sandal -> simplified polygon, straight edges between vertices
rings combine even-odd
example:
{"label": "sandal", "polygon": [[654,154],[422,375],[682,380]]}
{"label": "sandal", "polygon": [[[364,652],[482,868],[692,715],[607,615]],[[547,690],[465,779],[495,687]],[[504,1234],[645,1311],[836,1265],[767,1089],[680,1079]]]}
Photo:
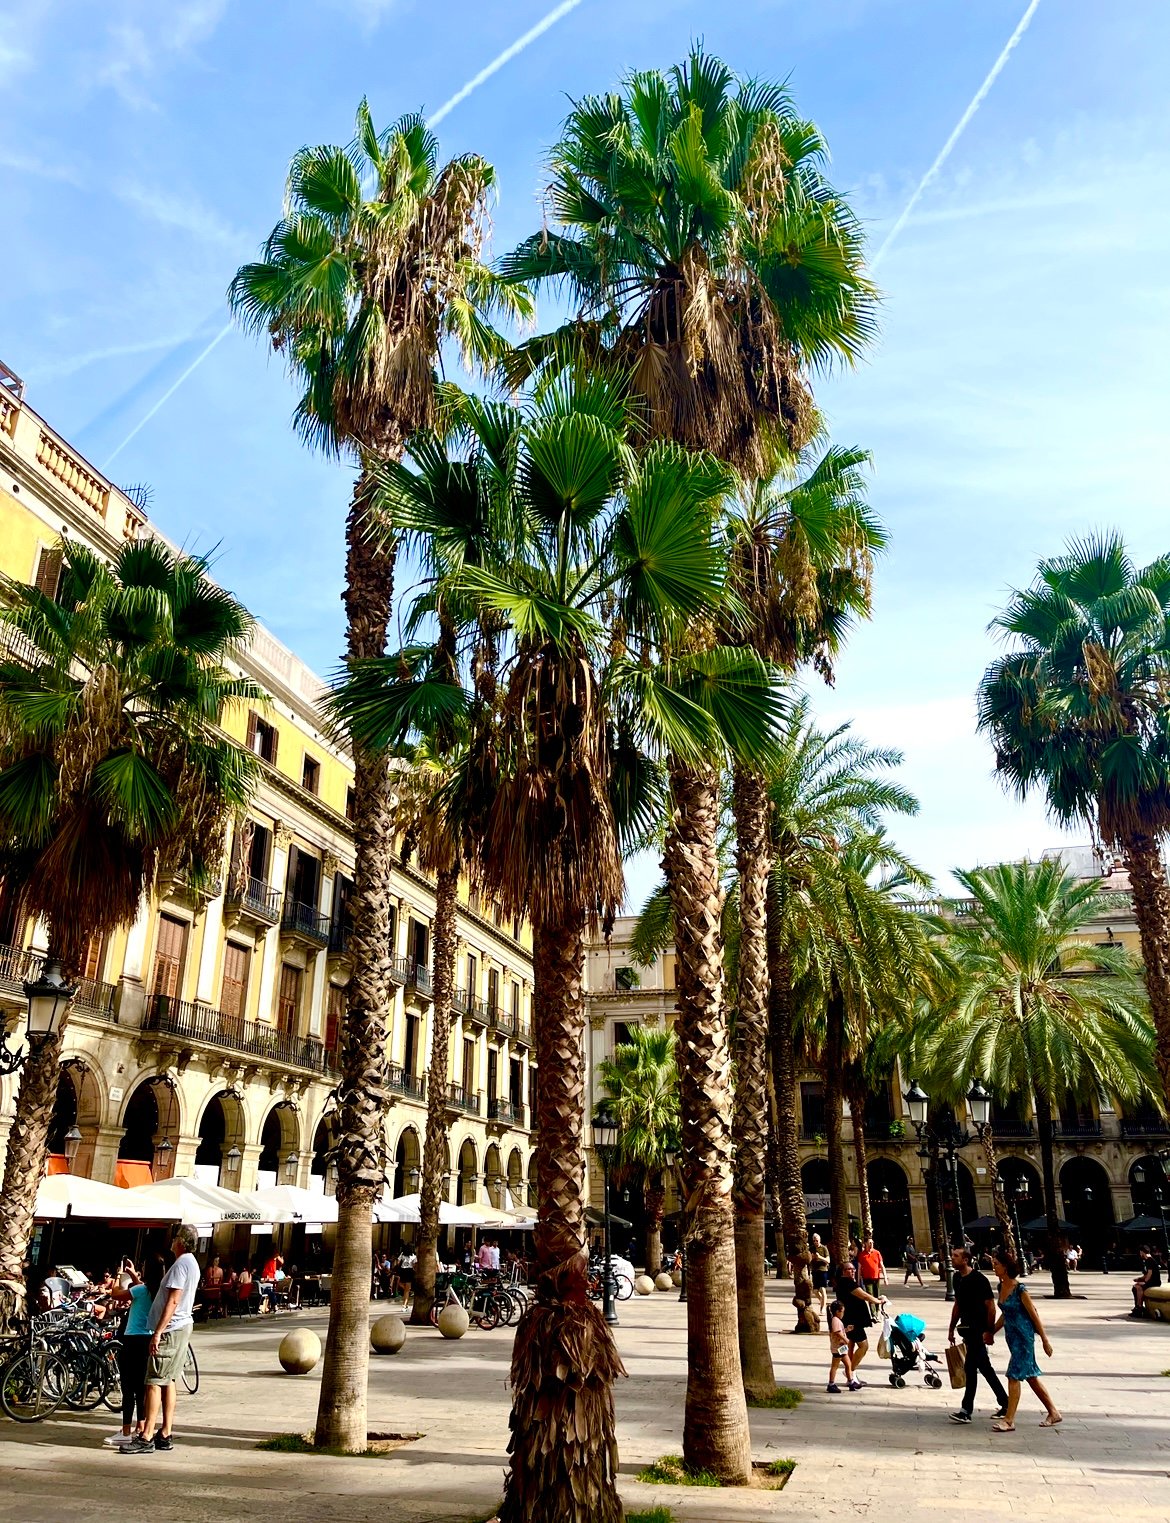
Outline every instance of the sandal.
{"label": "sandal", "polygon": [[1054,1417],[1048,1414],[1041,1422],[1039,1426],[1043,1428],[1053,1428],[1063,1421],[1062,1414],[1058,1414]]}
{"label": "sandal", "polygon": [[1015,1424],[1004,1419],[1000,1419],[992,1423],[991,1427],[993,1432],[998,1432],[1002,1433],[1015,1431]]}

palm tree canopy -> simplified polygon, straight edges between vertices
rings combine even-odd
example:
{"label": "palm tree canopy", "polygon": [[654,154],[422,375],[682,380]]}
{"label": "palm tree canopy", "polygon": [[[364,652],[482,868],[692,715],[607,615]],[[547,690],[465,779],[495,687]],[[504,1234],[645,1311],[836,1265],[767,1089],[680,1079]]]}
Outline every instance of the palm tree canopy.
{"label": "palm tree canopy", "polygon": [[492,166],[476,154],[461,155],[439,167],[438,142],[419,114],[405,115],[379,134],[364,99],[358,108],[355,138],[350,144],[305,147],[294,157],[287,177],[285,213],[268,237],[260,260],[239,269],[228,292],[232,308],[245,327],[268,335],[304,389],[295,420],[299,433],[331,451],[347,445],[381,454],[396,454],[413,431],[434,424],[438,405],[433,361],[444,339],[453,339],[468,366],[499,361],[505,344],[488,320],[495,314],[522,319],[532,315],[532,302],[521,284],[501,282],[480,259],[495,178]]}
{"label": "palm tree canopy", "polygon": [[999,1100],[1030,1092],[1044,1097],[1055,1110],[1068,1092],[1087,1098],[1103,1093],[1130,1102],[1157,1089],[1152,1030],[1139,969],[1131,954],[1122,947],[1100,947],[1077,938],[1078,929],[1104,908],[1096,882],[1071,879],[1057,860],[1034,863],[1009,864],[954,874],[975,903],[971,912],[945,924],[942,934],[947,961],[934,1002],[921,1019],[917,1053],[936,1071],[949,1073],[960,1088],[980,1076]]}
{"label": "palm tree canopy", "polygon": [[656,1171],[666,1166],[668,1154],[679,1151],[678,1075],[674,1032],[637,1026],[630,1030],[627,1041],[617,1045],[611,1058],[606,1058],[598,1065],[598,1078],[607,1095],[618,1124],[621,1162]]}
{"label": "palm tree canopy", "polygon": [[72,540],[63,545],[64,575],[57,602],[30,585],[5,580],[0,619],[0,796],[0,874],[19,889],[26,912],[46,917],[58,954],[73,959],[86,939],[131,922],[159,867],[200,880],[215,876],[222,860],[228,814],[246,805],[257,773],[256,759],[217,729],[224,704],[263,697],[253,683],[226,669],[250,633],[252,621],[240,603],[208,579],[206,561],[171,552],[153,540],[126,544],[111,566]]}
{"label": "palm tree canopy", "polygon": [[999,774],[1021,796],[1035,785],[1045,790],[1050,810],[1061,823],[1083,821],[1114,846],[1136,831],[1162,836],[1170,829],[1170,707],[1165,700],[1170,676],[1170,555],[1137,569],[1116,534],[1071,543],[1063,556],[1042,562],[1032,587],[1014,593],[993,626],[1014,648],[987,668],[979,693],[979,724],[995,744]]}
{"label": "palm tree canopy", "polygon": [[817,428],[805,371],[858,357],[874,336],[876,296],[863,271],[861,229],[848,205],[823,177],[827,149],[815,125],[800,118],[783,86],[737,78],[720,60],[696,48],[682,67],[632,73],[617,93],[587,97],[574,106],[552,151],[547,199],[553,228],[533,235],[500,263],[507,279],[563,283],[580,314],[573,323],[524,345],[504,367],[513,382],[542,367],[609,357],[620,366],[644,405],[652,434],[710,450],[756,477],[769,474],[777,454],[806,444]]}

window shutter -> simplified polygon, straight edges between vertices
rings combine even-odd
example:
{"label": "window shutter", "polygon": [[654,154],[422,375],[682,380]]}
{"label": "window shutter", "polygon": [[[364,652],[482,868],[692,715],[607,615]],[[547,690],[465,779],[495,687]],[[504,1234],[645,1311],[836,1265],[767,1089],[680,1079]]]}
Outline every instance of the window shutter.
{"label": "window shutter", "polygon": [[271,765],[275,766],[277,762],[279,735],[277,728],[274,724],[270,729],[271,739],[271,755],[267,758]]}
{"label": "window shutter", "polygon": [[256,748],[257,724],[257,716],[254,711],[249,711],[247,723],[246,748],[255,754]]}
{"label": "window shutter", "polygon": [[41,547],[35,577],[35,585],[40,592],[50,599],[56,599],[60,581],[63,558],[63,551],[59,546]]}

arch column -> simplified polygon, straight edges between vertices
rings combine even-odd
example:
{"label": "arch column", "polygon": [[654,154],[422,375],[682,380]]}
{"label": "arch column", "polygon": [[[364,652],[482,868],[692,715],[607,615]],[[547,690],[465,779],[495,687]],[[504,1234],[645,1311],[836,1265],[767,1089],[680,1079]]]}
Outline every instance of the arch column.
{"label": "arch column", "polygon": [[172,1176],[191,1176],[194,1172],[196,1154],[201,1141],[200,1135],[194,1134],[180,1133],[175,1144],[174,1159]]}
{"label": "arch column", "polygon": [[[240,1144],[242,1156],[238,1183],[234,1186],[241,1192],[251,1191],[257,1188],[257,1176],[259,1160],[263,1151],[262,1143],[257,1142]],[[230,1148],[231,1144],[230,1138],[225,1141],[225,1147]],[[279,1183],[279,1167],[276,1175]]]}
{"label": "arch column", "polygon": [[120,1126],[102,1126],[97,1129],[90,1152],[88,1176],[100,1182],[112,1184],[114,1180],[119,1149],[125,1134],[125,1128]]}

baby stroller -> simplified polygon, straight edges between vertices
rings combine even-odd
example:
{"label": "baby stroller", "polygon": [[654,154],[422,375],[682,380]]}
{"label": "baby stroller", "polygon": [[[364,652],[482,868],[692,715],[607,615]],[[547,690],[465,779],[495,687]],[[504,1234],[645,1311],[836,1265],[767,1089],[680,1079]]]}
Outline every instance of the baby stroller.
{"label": "baby stroller", "polygon": [[884,1318],[882,1335],[888,1348],[892,1368],[889,1377],[890,1384],[898,1389],[906,1386],[906,1374],[921,1372],[926,1387],[938,1390],[942,1385],[937,1356],[927,1351],[925,1342],[926,1324],[919,1318],[911,1314],[900,1314],[891,1320],[887,1314]]}

